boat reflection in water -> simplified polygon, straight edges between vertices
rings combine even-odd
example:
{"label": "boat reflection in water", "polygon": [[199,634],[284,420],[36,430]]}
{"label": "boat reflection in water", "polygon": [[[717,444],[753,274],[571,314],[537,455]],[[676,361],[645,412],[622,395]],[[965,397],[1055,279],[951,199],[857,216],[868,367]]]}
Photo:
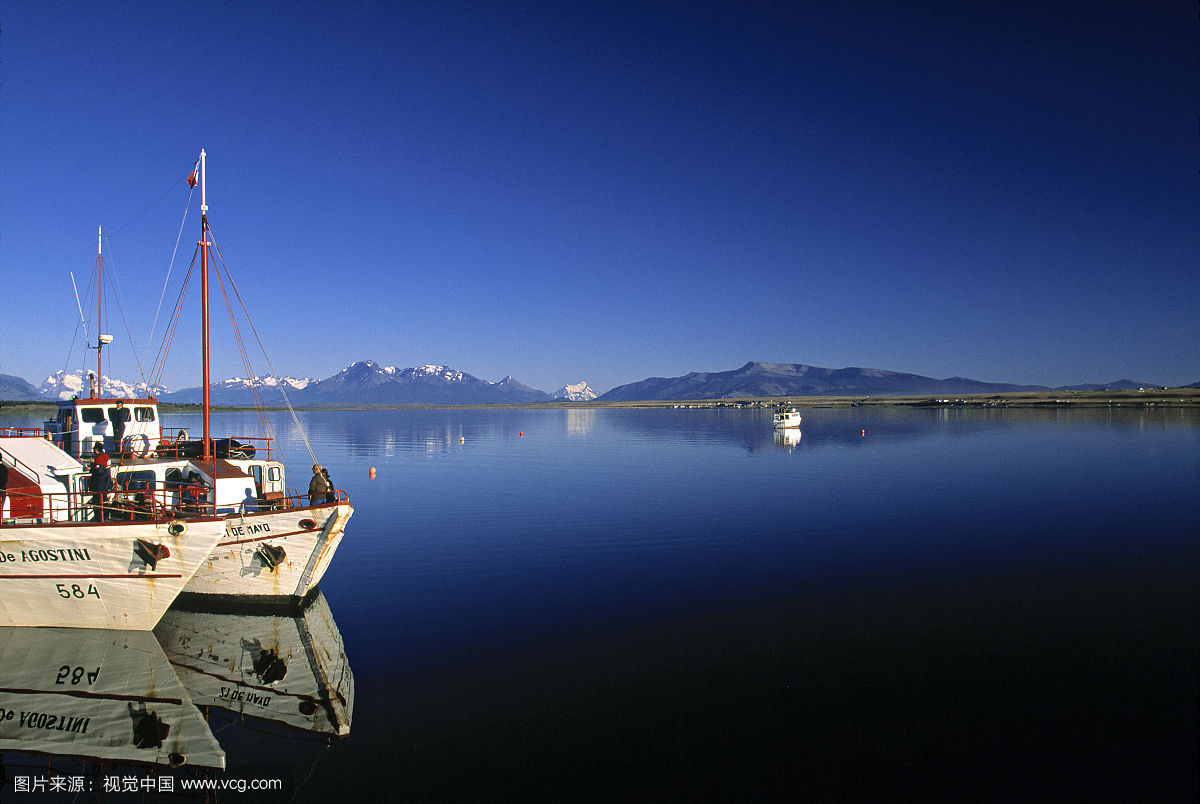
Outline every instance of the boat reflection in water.
{"label": "boat reflection in water", "polygon": [[[302,612],[285,615],[168,610],[154,632],[63,628],[0,628],[0,802],[10,792],[132,793],[124,784],[137,782],[139,791],[183,790],[170,784],[174,780],[230,781],[275,780],[274,794],[283,801],[303,787],[316,764],[350,729],[355,687],[341,635],[320,592]],[[52,782],[77,786],[51,788]],[[32,787],[41,778],[44,788]]]}
{"label": "boat reflection in water", "polygon": [[109,763],[176,768],[183,766],[217,769],[225,768],[225,754],[172,668],[158,641],[151,632],[63,628],[0,628],[0,752],[67,758],[88,763]]}
{"label": "boat reflection in water", "polygon": [[166,613],[154,631],[195,705],[274,724],[337,739],[349,733],[353,707],[353,680],[340,633],[320,592],[298,616],[184,610],[175,606]]}
{"label": "boat reflection in water", "polygon": [[786,429],[774,429],[774,443],[778,446],[787,448],[791,448],[799,445],[802,435],[799,429],[790,428]]}

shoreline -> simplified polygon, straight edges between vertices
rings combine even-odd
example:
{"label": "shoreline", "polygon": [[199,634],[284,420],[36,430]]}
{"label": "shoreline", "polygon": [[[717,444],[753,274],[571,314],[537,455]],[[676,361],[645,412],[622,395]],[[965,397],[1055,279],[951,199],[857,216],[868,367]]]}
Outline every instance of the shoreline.
{"label": "shoreline", "polygon": [[[294,408],[306,411],[476,409],[559,409],[650,408],[772,408],[786,406],[818,408],[900,406],[915,407],[1042,408],[1159,407],[1185,408],[1200,407],[1200,388],[1178,388],[1174,389],[1086,391],[1015,392],[1002,394],[875,396],[805,396],[739,397],[708,399],[666,400],[506,403],[480,403],[446,404],[416,403],[339,405]],[[55,401],[0,401],[0,412],[55,411]],[[199,404],[159,403],[163,411],[187,412],[202,409]],[[256,409],[250,406],[213,406],[214,411],[247,411]],[[266,410],[288,410],[283,406],[266,406]]]}

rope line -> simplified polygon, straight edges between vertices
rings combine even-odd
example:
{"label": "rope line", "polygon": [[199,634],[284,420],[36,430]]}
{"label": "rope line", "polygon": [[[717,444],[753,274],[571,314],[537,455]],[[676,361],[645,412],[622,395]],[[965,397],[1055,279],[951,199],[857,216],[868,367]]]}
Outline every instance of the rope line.
{"label": "rope line", "polygon": [[147,343],[149,349],[154,341],[154,333],[157,326],[157,322],[170,278],[180,242],[190,207],[190,203],[194,192],[194,187],[190,187],[188,197],[172,252],[163,286],[152,324]]}
{"label": "rope line", "polygon": [[[282,395],[286,406],[294,421],[309,454],[315,465],[317,461],[314,452],[283,385],[272,363],[259,334],[251,319],[239,290],[230,276],[230,283],[238,300],[239,304],[267,362],[271,375]],[[214,235],[213,240],[214,250],[224,266],[225,262]]]}

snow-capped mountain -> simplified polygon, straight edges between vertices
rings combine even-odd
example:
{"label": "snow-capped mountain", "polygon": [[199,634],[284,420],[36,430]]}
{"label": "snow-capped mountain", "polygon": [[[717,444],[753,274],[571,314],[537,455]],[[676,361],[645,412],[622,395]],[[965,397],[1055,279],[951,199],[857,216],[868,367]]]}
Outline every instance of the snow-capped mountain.
{"label": "snow-capped mountain", "polygon": [[581,382],[577,384],[567,384],[555,392],[552,396],[556,399],[577,402],[589,401],[597,398],[598,394],[588,386],[586,382]]}
{"label": "snow-capped mountain", "polygon": [[[254,387],[267,405],[282,404],[282,396],[276,389],[281,387],[291,401],[294,395],[316,381],[310,378],[295,378],[289,377],[277,378],[266,376],[254,378],[230,378],[212,384],[210,388],[210,397],[213,404],[224,405],[250,405],[254,403]],[[202,402],[202,392],[200,387],[192,387],[173,392],[164,392],[158,396],[160,401],[184,404],[193,404]]]}
{"label": "snow-capped mountain", "polygon": [[[427,365],[403,369],[392,366],[383,366],[371,360],[363,360],[352,364],[333,376],[322,380],[282,378],[280,382],[291,404],[302,406],[324,406],[370,404],[464,404],[549,401],[551,397],[543,392],[530,388],[509,377],[496,383],[485,381],[458,370],[439,365]],[[249,405],[253,403],[250,380],[236,378],[214,384],[210,394],[215,405]],[[163,402],[195,403],[201,400],[200,388],[187,388],[162,397]],[[260,392],[267,405],[282,404],[282,396],[271,388],[276,384],[271,378],[259,378]]]}
{"label": "snow-capped mountain", "polygon": [[551,397],[546,393],[529,388],[509,376],[496,383],[480,379],[461,371],[444,366],[431,364],[401,370],[393,366],[381,366],[372,360],[355,362],[338,374],[309,386],[299,398],[302,404],[462,404],[548,401]]}
{"label": "snow-capped mountain", "polygon": [[[81,369],[73,372],[59,371],[46,378],[38,389],[44,399],[69,399],[75,396],[85,395],[89,392],[87,372]],[[145,382],[128,383],[116,378],[103,376],[99,394],[110,397],[143,398],[152,395],[160,397],[169,393],[161,386],[150,387]]]}

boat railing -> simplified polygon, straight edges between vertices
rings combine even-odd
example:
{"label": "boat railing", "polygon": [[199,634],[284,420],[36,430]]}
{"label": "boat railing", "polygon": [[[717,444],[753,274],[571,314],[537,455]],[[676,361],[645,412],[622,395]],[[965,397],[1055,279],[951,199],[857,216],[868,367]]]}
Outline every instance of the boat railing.
{"label": "boat railing", "polygon": [[[161,428],[157,441],[143,435],[126,436],[124,449],[114,450],[110,453],[116,457],[131,458],[196,458],[201,454],[202,446],[199,438],[193,438],[189,428]],[[239,436],[231,438],[213,439],[216,458],[245,458],[252,457],[271,461],[274,450],[274,439],[268,437],[248,436]],[[74,429],[62,432],[39,428],[10,428],[0,428],[0,437],[44,437],[75,459],[88,460],[94,456],[94,451],[84,448],[75,436],[78,431]]]}
{"label": "boat railing", "polygon": [[108,492],[83,491],[79,492],[37,492],[9,488],[7,492],[7,514],[3,520],[4,524],[103,522],[164,521],[181,518],[183,513],[178,505],[170,505],[167,494],[152,490],[136,490],[118,489]]}
{"label": "boat railing", "polygon": [[[246,458],[251,457],[264,460],[271,460],[274,447],[274,439],[268,437],[252,436],[238,436],[229,438],[212,439],[216,456],[222,458]],[[186,428],[172,428],[161,430],[159,441],[150,451],[156,457],[164,458],[179,457],[197,457],[202,447],[200,440],[192,438],[190,430]]]}
{"label": "boat railing", "polygon": [[0,438],[15,438],[42,437],[44,431],[39,427],[0,427]]}
{"label": "boat railing", "polygon": [[303,508],[328,503],[349,503],[348,494],[342,490],[336,490],[332,492],[333,500],[328,499],[310,502],[308,495],[302,494],[288,495],[282,492],[267,492],[256,501],[244,501],[242,508],[246,513],[256,510],[287,510]]}
{"label": "boat railing", "polygon": [[261,511],[295,510],[328,503],[349,503],[348,495],[342,489],[331,492],[332,498],[309,502],[307,495],[269,492],[233,503],[219,504],[211,500],[212,486],[186,481],[159,481],[132,479],[124,483],[116,482],[112,491],[46,492],[9,488],[0,502],[3,524],[156,521],[218,516],[234,516]]}

